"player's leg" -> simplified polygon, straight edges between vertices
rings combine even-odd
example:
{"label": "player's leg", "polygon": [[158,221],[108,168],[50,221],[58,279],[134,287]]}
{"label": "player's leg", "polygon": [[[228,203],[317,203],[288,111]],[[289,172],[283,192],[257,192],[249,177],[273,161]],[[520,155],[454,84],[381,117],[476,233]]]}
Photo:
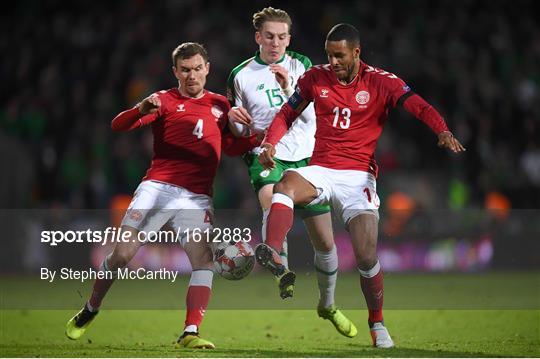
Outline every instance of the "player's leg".
{"label": "player's leg", "polygon": [[318,308],[328,308],[334,304],[334,294],[336,285],[338,266],[338,258],[333,236],[332,223],[330,213],[318,214],[304,218],[304,222],[315,253],[314,258],[314,265],[317,276],[319,291],[319,299]]}
{"label": "player's leg", "polygon": [[137,252],[142,243],[136,239],[139,232],[137,229],[127,226],[122,226],[120,231],[129,233],[126,235],[127,242],[122,242],[116,243],[113,252],[106,256],[99,269],[108,275],[104,278],[99,278],[95,280],[91,296],[82,309],[73,317],[68,322],[66,328],[66,334],[68,338],[75,340],[80,338],[84,333],[95,317],[97,315],[103,299],[114,282],[117,276],[117,270],[127,265]]}
{"label": "player's leg", "polygon": [[280,296],[283,298],[291,297],[293,293],[295,274],[287,269],[283,264],[279,255],[283,248],[283,243],[285,238],[293,223],[293,209],[295,204],[300,204],[304,205],[313,201],[318,195],[317,191],[313,185],[295,170],[285,172],[283,177],[274,187],[274,192],[267,223],[266,236],[266,242],[257,246],[255,253],[256,259],[259,264],[272,272],[276,278],[280,291]]}
{"label": "player's leg", "polygon": [[[257,156],[253,154],[249,154],[244,157],[244,160],[248,167],[248,173],[254,190],[257,195],[263,214],[262,217],[262,231],[261,231],[263,243],[266,241],[266,235],[267,219],[272,202],[273,190],[274,185],[281,179],[284,171],[287,167],[287,163],[276,158],[276,167],[270,170],[263,168],[259,162]],[[280,255],[283,265],[288,269],[287,250],[287,241],[285,237]]]}
{"label": "player's leg", "polygon": [[360,275],[361,288],[366,301],[369,313],[368,321],[374,346],[382,348],[389,348],[395,346],[384,324],[383,317],[383,275],[376,251],[377,246],[378,226],[378,216],[374,213],[365,212],[367,213],[361,213],[349,220],[349,229]]}
{"label": "player's leg", "polygon": [[[211,238],[197,238],[192,235],[182,237],[182,245],[189,259],[192,269],[191,276],[186,296],[186,316],[184,324],[184,329],[175,346],[196,349],[214,349],[214,344],[200,337],[199,333],[201,324],[211,295],[213,276],[213,252]],[[182,208],[168,223],[171,227],[191,230],[196,230],[200,233],[212,233],[212,222],[213,214],[212,199],[208,196],[194,193],[180,187],[176,202],[176,208]]]}
{"label": "player's leg", "polygon": [[334,210],[340,215],[350,234],[353,248],[360,274],[360,284],[369,312],[369,317],[368,321],[373,342],[376,347],[387,348],[394,345],[387,330],[384,326],[382,309],[383,303],[383,277],[376,250],[377,244],[379,214],[378,210],[380,202],[376,192],[376,181],[373,175],[364,171],[341,170],[334,170],[334,189],[332,201]]}
{"label": "player's leg", "polygon": [[184,248],[192,266],[192,271],[187,293],[186,298],[186,315],[183,332],[177,342],[177,347],[183,347],[197,349],[214,349],[215,347],[213,343],[200,337],[199,331],[211,294],[213,275],[213,264],[212,260],[213,256],[210,244],[205,241],[195,242],[186,242]]}
{"label": "player's leg", "polygon": [[99,269],[106,272],[108,277],[95,280],[91,296],[82,309],[72,318],[68,322],[66,328],[66,335],[71,339],[79,339],[84,333],[98,312],[102,301],[117,276],[118,270],[126,266],[138,251],[144,239],[144,233],[139,237],[139,231],[147,232],[158,230],[165,224],[174,213],[174,210],[163,210],[174,195],[169,191],[170,185],[149,181],[144,181],[138,187],[122,221],[121,232],[129,232],[124,241],[116,243],[112,253],[105,257]]}
{"label": "player's leg", "polygon": [[357,329],[351,321],[336,307],[334,297],[337,278],[338,266],[338,261],[337,250],[334,242],[331,217],[330,212],[326,212],[304,217],[304,221],[315,252],[314,263],[319,289],[319,302],[317,308],[318,317],[329,320],[340,334],[349,337],[354,337],[357,333]]}
{"label": "player's leg", "polygon": [[[266,241],[266,237],[267,221],[271,206],[272,202],[273,190],[274,184],[266,184],[260,188],[257,194],[261,208],[263,213],[262,224],[262,238],[264,244]],[[279,253],[283,265],[288,269],[288,249],[287,238],[285,238],[282,245],[282,249]]]}

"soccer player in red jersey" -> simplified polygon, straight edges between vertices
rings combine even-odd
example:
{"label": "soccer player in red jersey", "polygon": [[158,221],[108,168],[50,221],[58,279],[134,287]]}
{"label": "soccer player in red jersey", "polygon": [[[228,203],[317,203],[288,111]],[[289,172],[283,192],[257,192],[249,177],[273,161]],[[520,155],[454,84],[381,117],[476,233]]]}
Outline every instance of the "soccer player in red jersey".
{"label": "soccer player in red jersey", "polygon": [[[113,251],[102,261],[101,270],[110,273],[110,278],[95,280],[92,294],[82,310],[67,323],[66,334],[70,339],[79,339],[97,314],[103,299],[118,274],[118,270],[126,266],[145,242],[144,234],[158,230],[165,226],[183,233],[185,229],[198,229],[202,232],[213,227],[211,221],[213,213],[211,189],[219,162],[222,148],[229,155],[238,155],[258,145],[256,137],[234,140],[232,134],[227,135],[229,103],[225,97],[204,89],[209,69],[208,55],[203,46],[196,43],[183,43],[172,52],[173,72],[178,81],[179,87],[157,92],[146,98],[133,108],[121,113],[114,118],[111,126],[114,131],[129,131],[148,125],[152,128],[154,143],[152,163],[143,180],[135,192],[133,199],[122,221],[121,231],[128,233],[126,242],[117,242]],[[177,341],[177,346],[192,348],[215,348],[212,343],[199,337],[199,328],[210,297],[213,275],[213,253],[210,244],[205,241],[190,241],[185,235],[181,240],[193,269],[186,298],[187,311],[183,333]]]}
{"label": "soccer player in red jersey", "polygon": [[466,150],[449,130],[441,115],[394,74],[368,65],[360,60],[360,43],[358,31],[350,24],[338,24],[328,32],[325,48],[330,64],[313,66],[298,81],[296,91],[275,117],[262,145],[265,150],[258,158],[266,169],[274,166],[274,147],[296,118],[310,102],[314,102],[317,124],[315,148],[309,166],[301,168],[288,170],[274,188],[271,208],[267,226],[267,242],[256,247],[256,259],[263,266],[273,272],[281,268],[279,253],[284,238],[292,225],[294,205],[331,203],[337,215],[341,217],[351,237],[360,276],[361,289],[366,301],[369,313],[368,323],[374,346],[382,348],[394,347],[393,341],[383,323],[383,276],[376,252],[379,214],[379,199],[376,192],[377,165],[374,158],[376,144],[387,118],[389,108],[399,105],[429,126],[438,135],[438,145],[455,153]]}

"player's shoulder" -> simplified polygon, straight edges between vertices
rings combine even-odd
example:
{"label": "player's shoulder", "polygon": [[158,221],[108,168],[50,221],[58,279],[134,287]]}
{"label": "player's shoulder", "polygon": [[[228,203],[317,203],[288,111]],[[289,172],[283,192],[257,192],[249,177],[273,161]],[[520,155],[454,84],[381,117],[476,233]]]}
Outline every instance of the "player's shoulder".
{"label": "player's shoulder", "polygon": [[168,89],[160,90],[153,93],[153,95],[156,95],[160,97],[161,98],[174,98],[178,97],[178,89],[176,88],[170,88]]}
{"label": "player's shoulder", "polygon": [[310,79],[317,78],[319,79],[323,77],[327,77],[331,72],[331,68],[329,64],[317,64],[319,65],[314,65],[309,68],[301,77],[301,79],[304,78]]}
{"label": "player's shoulder", "polygon": [[304,70],[308,70],[311,66],[312,68],[312,63],[309,57],[294,51],[289,50],[285,52],[290,58],[292,62],[297,62],[303,66]]}
{"label": "player's shoulder", "polygon": [[226,97],[220,94],[212,92],[213,91],[206,90],[206,95],[209,102],[215,105],[220,105],[226,108],[230,107],[229,106],[229,103]]}
{"label": "player's shoulder", "polygon": [[379,67],[372,66],[366,63],[362,63],[362,76],[369,80],[371,82],[379,84],[387,84],[392,82],[395,80],[402,80],[398,76],[391,72]]}
{"label": "player's shoulder", "polygon": [[162,105],[168,106],[166,105],[169,104],[177,102],[180,98],[179,91],[178,93],[178,88],[170,88],[168,89],[160,90],[153,93],[152,96],[157,96],[161,99]]}
{"label": "player's shoulder", "polygon": [[228,78],[228,82],[229,84],[233,82],[236,77],[244,70],[248,67],[249,64],[253,61],[255,57],[251,57],[243,61],[232,69],[230,73]]}

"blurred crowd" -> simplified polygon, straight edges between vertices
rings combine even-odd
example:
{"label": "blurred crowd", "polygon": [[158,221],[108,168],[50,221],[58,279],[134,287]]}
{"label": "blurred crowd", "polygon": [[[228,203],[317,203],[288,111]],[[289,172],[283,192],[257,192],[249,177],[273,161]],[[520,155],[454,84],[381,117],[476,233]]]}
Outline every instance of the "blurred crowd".
{"label": "blurred crowd", "polygon": [[[108,208],[115,195],[133,193],[150,163],[152,142],[149,129],[126,133],[111,133],[110,122],[115,115],[155,91],[177,86],[171,71],[170,53],[180,42],[191,41],[203,43],[210,54],[211,70],[207,84],[209,90],[224,94],[227,77],[232,68],[256,52],[251,19],[252,13],[269,5],[287,10],[293,19],[291,49],[309,56],[314,63],[325,63],[324,37],[335,23],[348,22],[359,28],[362,44],[362,60],[396,74],[439,110],[468,150],[464,155],[457,157],[438,150],[435,137],[427,127],[402,110],[392,110],[378,147],[377,159],[381,167],[378,188],[384,206],[418,206],[429,209],[481,208],[490,205],[511,208],[540,208],[540,27],[531,1],[375,1],[220,2],[214,1],[56,1],[22,0],[3,10],[1,50],[3,54],[0,117],[0,163],[2,167],[0,198],[3,208]],[[243,162],[237,158],[224,158],[215,186],[215,206],[223,208],[257,208]]]}

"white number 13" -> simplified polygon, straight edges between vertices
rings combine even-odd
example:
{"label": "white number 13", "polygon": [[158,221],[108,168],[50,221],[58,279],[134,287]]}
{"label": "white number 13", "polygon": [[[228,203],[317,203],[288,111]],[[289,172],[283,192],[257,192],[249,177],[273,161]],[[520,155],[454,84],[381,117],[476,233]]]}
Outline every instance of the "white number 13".
{"label": "white number 13", "polygon": [[[345,129],[349,128],[350,124],[351,109],[347,108],[343,108],[341,112],[343,119],[339,122],[339,126],[341,129]],[[338,106],[333,109],[334,114],[335,114],[333,123],[333,127],[337,127],[340,114],[340,110]]]}

